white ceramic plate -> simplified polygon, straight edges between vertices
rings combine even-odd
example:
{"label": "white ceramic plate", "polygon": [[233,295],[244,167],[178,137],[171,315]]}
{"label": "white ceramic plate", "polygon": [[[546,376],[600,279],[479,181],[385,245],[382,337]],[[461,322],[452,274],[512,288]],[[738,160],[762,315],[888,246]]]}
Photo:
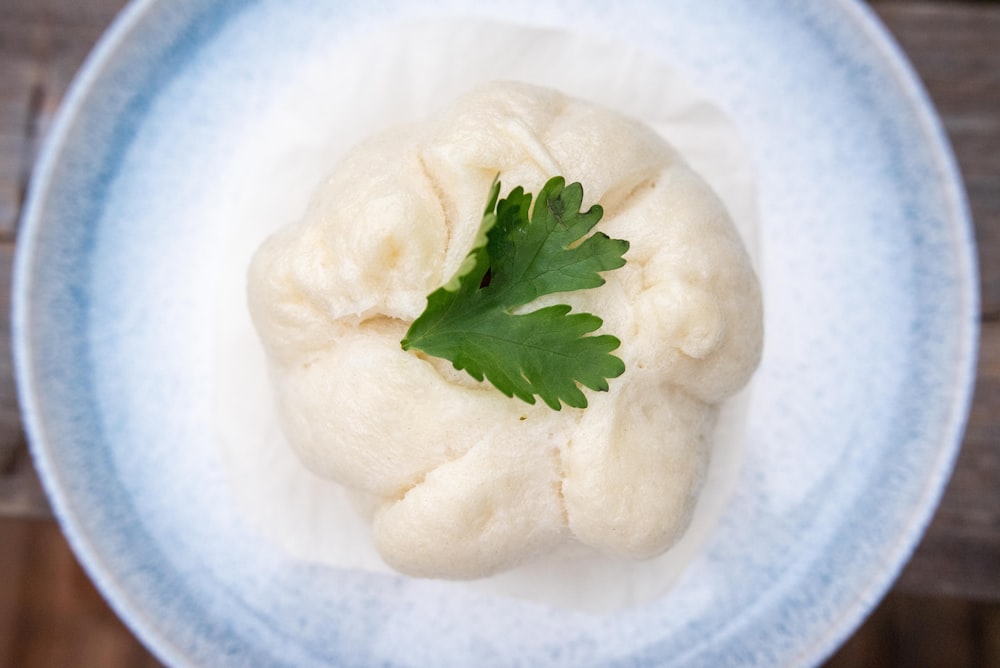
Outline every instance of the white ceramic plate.
{"label": "white ceramic plate", "polygon": [[[943,489],[961,437],[973,375],[978,312],[972,239],[959,179],[935,115],[905,61],[865,7],[851,2],[646,0],[575,3],[541,1],[334,3],[311,0],[203,1],[135,2],[116,22],[75,81],[39,163],[17,251],[14,324],[21,397],[36,459],[57,514],[76,552],[119,614],[162,659],[176,665],[633,665],[760,666],[813,664],[833,650],[886,590],[913,548]],[[758,171],[761,267],[767,306],[767,343],[743,440],[746,458],[734,497],[707,542],[669,593],[649,603],[605,614],[587,614],[474,593],[459,586],[315,565],[290,558],[251,531],[233,502],[218,456],[213,404],[215,273],[233,222],[211,218],[219,182],[236,197],[233,175],[248,170],[247,151],[284,139],[262,120],[304,99],[287,97],[296,68],[314,66],[358,38],[392,23],[457,16],[565,30],[629,44],[671,64],[728,113],[746,138]],[[361,67],[345,57],[340,68]]]}

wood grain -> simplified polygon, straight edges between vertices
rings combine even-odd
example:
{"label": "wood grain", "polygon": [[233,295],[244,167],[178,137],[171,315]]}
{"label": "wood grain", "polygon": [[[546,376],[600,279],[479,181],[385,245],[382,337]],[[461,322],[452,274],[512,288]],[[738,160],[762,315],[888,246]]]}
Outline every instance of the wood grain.
{"label": "wood grain", "polygon": [[1000,654],[998,647],[997,625],[1000,621],[1000,606],[945,597],[921,597],[894,591],[876,608],[863,626],[824,664],[826,668],[1000,668]]}
{"label": "wood grain", "polygon": [[78,666],[142,668],[161,665],[123,626],[101,597],[76,561],[54,523],[0,518],[0,603],[0,662],[0,666],[38,668]]}
{"label": "wood grain", "polygon": [[[21,425],[12,366],[10,332],[9,327],[1,327],[0,332],[0,516],[46,517],[50,514],[46,498],[33,467]],[[14,241],[0,241],[0,312],[7,314],[10,310],[10,275],[14,251]]]}

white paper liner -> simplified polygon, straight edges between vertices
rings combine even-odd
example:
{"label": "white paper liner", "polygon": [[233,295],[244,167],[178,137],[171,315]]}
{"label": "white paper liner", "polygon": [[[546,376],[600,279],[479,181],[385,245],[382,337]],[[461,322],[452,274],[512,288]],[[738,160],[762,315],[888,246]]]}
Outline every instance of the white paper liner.
{"label": "white paper liner", "polygon": [[[470,88],[495,80],[512,80],[550,87],[643,120],[676,147],[694,169],[711,184],[730,211],[752,257],[757,261],[757,214],[752,161],[738,129],[725,114],[668,65],[629,46],[590,36],[487,22],[430,20],[397,26],[376,35],[354,35],[340,41],[290,75],[286,95],[261,113],[260,134],[249,138],[242,154],[234,157],[233,185],[220,191],[242,194],[218,205],[218,214],[232,231],[219,265],[216,312],[217,362],[215,377],[217,438],[236,502],[251,529],[295,559],[340,568],[392,573],[374,550],[368,525],[355,510],[347,492],[337,484],[318,478],[302,466],[281,434],[264,356],[245,307],[246,268],[253,253],[267,235],[302,215],[312,191],[349,147],[387,127],[428,117]],[[493,595],[516,597],[558,607],[599,613],[653,600],[667,591],[706,540],[735,486],[741,458],[741,438],[751,392],[749,388],[723,406],[707,479],[689,530],[676,546],[657,559],[635,562],[595,555],[547,558],[490,578],[464,583],[467,587]]]}

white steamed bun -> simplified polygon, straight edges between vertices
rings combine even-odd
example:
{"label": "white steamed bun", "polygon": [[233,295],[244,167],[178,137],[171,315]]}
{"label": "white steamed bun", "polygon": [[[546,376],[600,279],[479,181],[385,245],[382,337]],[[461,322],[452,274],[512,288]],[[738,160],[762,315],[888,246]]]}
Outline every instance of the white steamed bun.
{"label": "white steamed bun", "polygon": [[[633,558],[648,558],[667,550],[685,531],[703,483],[718,404],[746,384],[761,357],[762,307],[758,283],[736,230],[718,197],[664,140],[635,120],[547,89],[498,82],[471,92],[433,119],[376,136],[351,151],[321,186],[304,218],[274,235],[257,251],[249,271],[249,309],[270,361],[284,431],[306,467],[353,490],[370,513],[376,547],[390,566],[414,576],[453,578],[484,577],[561,547],[579,545]],[[604,318],[604,331],[619,336],[626,370],[605,394],[586,390],[589,408],[553,411],[541,402],[530,406],[452,369],[449,362],[401,350],[400,339],[426,305],[426,296],[450,278],[471,246],[491,182],[498,173],[505,193],[518,185],[535,194],[555,174],[583,184],[586,207],[599,202],[606,212],[597,229],[630,242],[626,267],[605,274],[607,284],[597,289],[547,296],[540,303],[566,303]]]}

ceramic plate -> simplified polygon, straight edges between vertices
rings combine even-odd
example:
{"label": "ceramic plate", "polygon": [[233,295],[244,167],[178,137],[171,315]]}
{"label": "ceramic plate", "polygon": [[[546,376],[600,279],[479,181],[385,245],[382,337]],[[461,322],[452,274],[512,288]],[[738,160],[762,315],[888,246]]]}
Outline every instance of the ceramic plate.
{"label": "ceramic plate", "polygon": [[[120,16],[77,77],[40,159],[19,241],[13,321],[22,404],[37,463],[63,528],[84,565],[120,615],[162,660],[174,665],[628,665],[741,666],[807,665],[821,661],[848,635],[886,590],[913,549],[943,489],[961,437],[973,376],[978,308],[970,227],[958,175],[934,112],[904,59],[865,6],[853,2],[641,0],[573,4],[545,0],[336,3],[317,0],[137,1]],[[766,348],[742,434],[743,462],[732,498],[677,582],[655,599],[606,613],[586,613],[378,572],[333,567],[289,556],[252,530],[232,497],[218,446],[218,269],[235,225],[219,200],[257,202],[264,169],[278,175],[285,203],[303,201],[312,185],[294,177],[316,157],[306,117],[313,103],[301,81],[324,70],[361,82],[371,74],[357,52],[384,30],[440,21],[488,22],[569,33],[637,49],[672,66],[729,116],[744,138],[756,171],[760,272],[766,298]],[[286,156],[278,166],[253,159],[270,153]]]}

